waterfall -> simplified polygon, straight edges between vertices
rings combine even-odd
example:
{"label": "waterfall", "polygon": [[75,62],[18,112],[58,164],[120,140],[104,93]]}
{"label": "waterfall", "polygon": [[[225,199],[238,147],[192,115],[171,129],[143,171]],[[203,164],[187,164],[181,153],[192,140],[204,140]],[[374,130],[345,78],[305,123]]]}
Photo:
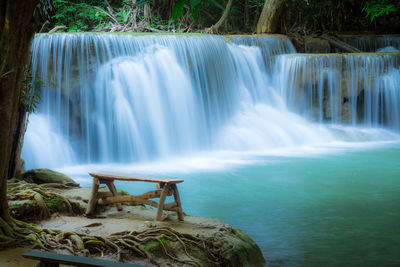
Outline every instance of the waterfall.
{"label": "waterfall", "polygon": [[345,42],[359,49],[364,52],[400,52],[400,36],[396,35],[390,36],[348,36],[345,35],[340,38]]}
{"label": "waterfall", "polygon": [[387,126],[393,129],[400,130],[399,110],[400,106],[400,53],[377,54],[315,55],[284,55],[280,57],[276,73],[279,78],[276,87],[280,89],[281,96],[285,99],[287,104],[292,110],[305,116],[322,122],[339,123],[347,123],[353,125],[360,125],[371,127]]}
{"label": "waterfall", "polygon": [[255,46],[260,48],[261,52],[263,58],[268,71],[271,71],[274,65],[276,57],[283,54],[291,54],[296,52],[295,48],[291,42],[286,36],[282,35],[278,35],[275,37],[257,37],[241,36],[237,37],[233,36],[232,38],[232,42],[238,45]]}
{"label": "waterfall", "polygon": [[[323,56],[317,57],[297,55],[291,42],[282,36],[266,37],[238,37],[226,38],[218,36],[149,35],[77,33],[73,34],[37,34],[32,45],[32,70],[35,88],[41,94],[42,102],[30,119],[22,153],[27,168],[40,167],[54,168],[67,165],[96,163],[130,163],[185,156],[204,151],[258,151],[276,148],[329,143],[338,140],[349,140],[338,136],[349,135],[349,129],[339,130],[326,125],[326,121],[343,123],[346,111],[350,114],[349,122],[354,126],[360,125],[377,126],[386,125],[394,129],[399,129],[399,74],[397,54],[377,56]],[[369,88],[371,74],[375,77]]]}

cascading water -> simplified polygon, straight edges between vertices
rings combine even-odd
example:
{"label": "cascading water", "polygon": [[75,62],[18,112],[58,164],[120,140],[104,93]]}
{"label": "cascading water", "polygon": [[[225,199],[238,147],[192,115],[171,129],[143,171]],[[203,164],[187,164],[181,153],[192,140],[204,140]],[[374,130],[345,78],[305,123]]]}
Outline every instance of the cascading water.
{"label": "cascading water", "polygon": [[[296,52],[289,40],[279,37],[232,37],[233,44],[218,36],[142,36],[107,34],[42,34],[36,36],[32,46],[34,79],[39,79],[45,84],[37,88],[42,93],[42,103],[36,113],[31,116],[22,153],[27,168],[40,167],[56,168],[64,165],[94,163],[132,163],[192,154],[201,151],[232,150],[243,151],[266,150],[274,148],[326,143],[344,139],[337,136],[337,131],[325,126],[324,122],[327,118],[336,123],[343,121],[344,108],[340,103],[346,95],[351,106],[351,122],[355,125],[360,123],[359,116],[363,112],[363,123],[370,122],[371,127],[384,124],[399,130],[398,113],[391,114],[399,109],[398,62],[396,55],[375,59],[377,66],[364,73],[361,68],[374,58],[360,56],[358,60],[345,57],[321,57],[315,60],[310,56],[284,55]],[[371,88],[380,87],[371,94],[371,99],[378,99],[383,105],[370,104],[365,99],[363,108],[354,105],[362,97],[367,100],[370,92],[366,86],[363,95],[350,91],[370,82],[368,78],[373,72],[378,75]],[[301,116],[314,113],[320,123],[314,123]],[[347,82],[347,93],[343,93],[342,82]],[[395,134],[389,132],[386,136],[392,138]],[[343,74],[344,64],[348,70]]]}
{"label": "cascading water", "polygon": [[278,35],[275,37],[252,37],[246,36],[238,37],[232,36],[232,42],[238,45],[253,46],[259,47],[266,67],[268,71],[272,71],[275,61],[276,57],[283,54],[289,54],[296,53],[296,50],[290,40],[286,36],[282,35]]}
{"label": "cascading water", "polygon": [[364,52],[400,52],[400,36],[396,35],[392,36],[347,36],[345,35],[341,37],[343,41],[359,49]]}
{"label": "cascading water", "polygon": [[321,122],[326,121],[333,123],[349,123],[353,125],[362,125],[370,127],[378,127],[385,125],[396,130],[400,130],[399,110],[400,106],[400,54],[395,52],[390,54],[366,54],[360,55],[356,54],[340,55],[289,55],[280,57],[276,75],[280,77],[277,87],[281,88],[281,94],[292,109],[311,118],[314,118]]}

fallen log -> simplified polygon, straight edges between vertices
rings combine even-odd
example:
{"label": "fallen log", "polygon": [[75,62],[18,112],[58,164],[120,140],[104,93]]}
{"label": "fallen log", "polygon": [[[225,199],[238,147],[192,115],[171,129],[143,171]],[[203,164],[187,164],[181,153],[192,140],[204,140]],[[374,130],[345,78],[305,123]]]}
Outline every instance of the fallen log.
{"label": "fallen log", "polygon": [[324,34],[320,36],[320,37],[325,40],[328,41],[331,46],[341,49],[343,52],[354,53],[361,53],[362,51],[357,48],[350,45],[344,42],[333,36],[329,36],[325,34]]}

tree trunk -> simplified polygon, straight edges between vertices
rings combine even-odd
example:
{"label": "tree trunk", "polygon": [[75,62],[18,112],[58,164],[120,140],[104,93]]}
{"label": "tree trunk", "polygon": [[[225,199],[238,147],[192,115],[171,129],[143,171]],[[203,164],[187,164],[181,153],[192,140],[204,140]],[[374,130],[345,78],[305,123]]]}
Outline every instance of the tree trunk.
{"label": "tree trunk", "polygon": [[22,148],[26,124],[26,108],[25,103],[20,103],[18,106],[18,113],[13,133],[13,137],[12,148],[10,159],[8,174],[8,179],[12,178],[17,177],[21,174],[23,162],[20,156]]}
{"label": "tree trunk", "polygon": [[[7,200],[7,179],[9,172],[9,166],[12,149],[14,128],[16,124],[21,85],[31,40],[33,35],[39,24],[33,17],[33,12],[39,1],[40,0],[0,0],[0,126],[0,222],[4,221],[9,224],[12,220],[9,212]],[[5,230],[4,226],[0,226],[0,232]]]}
{"label": "tree trunk", "polygon": [[259,34],[264,33],[277,33],[279,30],[279,22],[280,16],[282,12],[284,0],[266,0],[263,8],[262,12],[258,21],[256,32]]}
{"label": "tree trunk", "polygon": [[218,33],[219,29],[223,24],[229,16],[230,12],[233,2],[233,0],[229,0],[227,4],[223,14],[217,23],[210,27],[210,32],[213,33]]}

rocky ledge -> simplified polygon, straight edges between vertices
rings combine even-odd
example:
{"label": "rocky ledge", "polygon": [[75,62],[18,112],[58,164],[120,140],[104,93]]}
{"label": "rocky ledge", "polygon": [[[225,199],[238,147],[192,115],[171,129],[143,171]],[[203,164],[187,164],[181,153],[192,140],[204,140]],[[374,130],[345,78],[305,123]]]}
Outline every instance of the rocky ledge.
{"label": "rocky ledge", "polygon": [[[98,211],[96,216],[90,218],[83,216],[90,194],[90,188],[84,188],[62,184],[58,184],[53,181],[39,185],[14,180],[9,183],[9,205],[14,216],[24,220],[34,220],[38,227],[51,230],[45,230],[47,240],[51,240],[55,234],[54,240],[59,240],[60,246],[56,249],[57,253],[72,253],[80,255],[79,248],[85,252],[83,256],[99,257],[151,266],[265,266],[265,261],[259,248],[255,242],[243,232],[219,220],[207,218],[202,218],[185,215],[183,223],[178,221],[175,213],[164,211],[163,221],[159,222],[154,221],[156,210],[142,205],[137,205],[130,203],[123,205],[123,211],[119,211],[113,206],[108,206]],[[119,248],[114,251],[106,248],[109,241],[114,242]],[[70,241],[64,243],[63,239],[69,237]]]}

